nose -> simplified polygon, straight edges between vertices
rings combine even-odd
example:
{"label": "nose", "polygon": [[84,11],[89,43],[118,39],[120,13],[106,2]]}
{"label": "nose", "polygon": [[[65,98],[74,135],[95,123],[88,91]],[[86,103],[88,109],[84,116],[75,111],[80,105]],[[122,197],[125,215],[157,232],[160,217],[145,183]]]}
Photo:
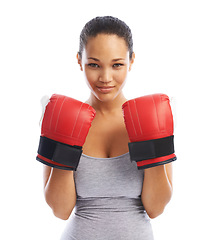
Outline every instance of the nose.
{"label": "nose", "polygon": [[108,83],[112,81],[112,74],[110,70],[106,69],[104,69],[101,73],[99,77],[99,81],[103,83]]}

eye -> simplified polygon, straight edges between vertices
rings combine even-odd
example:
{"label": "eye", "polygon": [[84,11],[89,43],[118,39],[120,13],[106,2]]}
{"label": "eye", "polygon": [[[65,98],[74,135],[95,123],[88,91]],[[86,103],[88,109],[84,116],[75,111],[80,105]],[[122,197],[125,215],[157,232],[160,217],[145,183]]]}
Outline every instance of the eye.
{"label": "eye", "polygon": [[94,68],[99,68],[99,65],[94,63],[89,63],[88,66]]}
{"label": "eye", "polygon": [[124,65],[125,64],[117,63],[113,65],[114,68],[118,68]]}

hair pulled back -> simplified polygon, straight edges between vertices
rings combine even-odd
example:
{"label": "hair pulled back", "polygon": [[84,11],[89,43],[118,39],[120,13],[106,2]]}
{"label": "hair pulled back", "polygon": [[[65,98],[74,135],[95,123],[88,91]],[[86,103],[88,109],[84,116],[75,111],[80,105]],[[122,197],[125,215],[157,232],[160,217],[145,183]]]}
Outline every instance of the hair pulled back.
{"label": "hair pulled back", "polygon": [[126,24],[126,23],[117,18],[110,16],[105,16],[103,17],[98,17],[94,18],[85,24],[84,28],[82,30],[80,36],[79,55],[82,59],[82,52],[88,41],[90,37],[95,37],[99,34],[117,35],[119,37],[123,38],[125,41],[129,51],[130,60],[132,58],[133,50],[133,42],[131,30]]}

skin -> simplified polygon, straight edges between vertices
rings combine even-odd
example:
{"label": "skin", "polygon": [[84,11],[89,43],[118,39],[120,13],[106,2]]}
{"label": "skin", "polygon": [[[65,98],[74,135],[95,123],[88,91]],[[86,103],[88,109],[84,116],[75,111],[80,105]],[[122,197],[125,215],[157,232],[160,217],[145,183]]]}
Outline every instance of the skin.
{"label": "skin", "polygon": [[[82,59],[77,53],[77,60],[81,70],[84,73],[85,79],[91,91],[90,97],[86,102],[96,110],[96,116],[93,121],[85,142],[83,146],[83,153],[89,156],[97,157],[101,158],[114,157],[121,155],[128,152],[128,146],[129,138],[125,126],[122,111],[122,104],[127,101],[123,94],[122,90],[127,79],[127,76],[132,67],[135,57],[134,52],[130,60],[128,49],[124,39],[114,35],[100,34],[93,38],[90,38],[82,54]],[[57,217],[65,220],[68,219],[76,203],[76,193],[74,180],[72,171],[68,171],[56,169],[44,165],[44,173],[43,175],[45,199]],[[159,216],[163,211],[165,207],[170,200],[172,195],[172,164],[168,164],[144,170],[144,179],[141,197],[144,206],[148,215],[152,218]]]}

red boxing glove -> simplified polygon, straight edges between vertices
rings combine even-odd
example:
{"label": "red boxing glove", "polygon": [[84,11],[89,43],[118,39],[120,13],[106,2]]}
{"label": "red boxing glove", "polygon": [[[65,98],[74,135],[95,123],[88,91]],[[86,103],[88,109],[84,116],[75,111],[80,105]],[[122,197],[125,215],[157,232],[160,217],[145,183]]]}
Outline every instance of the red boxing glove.
{"label": "red boxing glove", "polygon": [[49,166],[61,169],[68,170],[76,170],[82,153],[82,147],[84,143],[90,127],[91,127],[91,123],[95,116],[95,110],[91,106],[87,104],[71,98],[64,96],[55,94],[50,98],[50,102],[47,104],[42,122],[41,133],[38,151],[37,160]]}
{"label": "red boxing glove", "polygon": [[127,129],[130,141],[129,145],[129,149],[130,155],[132,161],[136,161],[138,169],[143,169],[153,167],[160,165],[166,164],[176,160],[176,155],[174,154],[173,131],[173,118],[169,101],[169,97],[164,94],[154,94],[146,96],[127,101],[122,107],[124,115],[125,124]]}

